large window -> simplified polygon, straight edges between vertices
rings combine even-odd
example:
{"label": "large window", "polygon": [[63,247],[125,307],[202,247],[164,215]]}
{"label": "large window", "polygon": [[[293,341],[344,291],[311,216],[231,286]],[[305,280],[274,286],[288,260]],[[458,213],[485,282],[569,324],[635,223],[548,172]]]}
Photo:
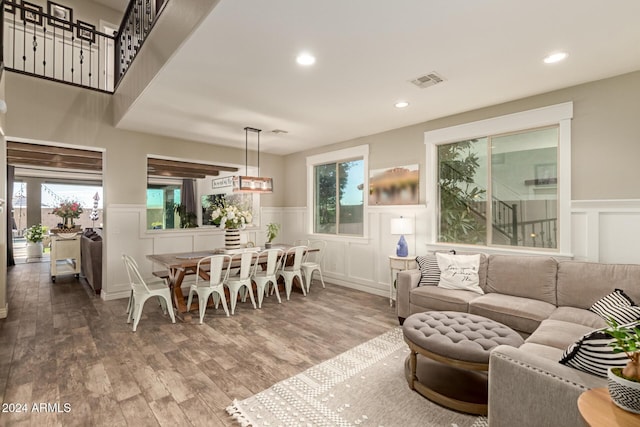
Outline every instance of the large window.
{"label": "large window", "polygon": [[308,158],[309,177],[312,212],[312,233],[357,236],[363,236],[365,228],[364,221],[364,200],[366,184],[365,178],[367,146],[314,156]]}
{"label": "large window", "polygon": [[557,166],[558,126],[467,140],[438,146],[438,155],[440,220],[438,238],[440,242],[501,245],[557,249],[558,215]]}
{"label": "large window", "polygon": [[570,157],[570,122],[572,115],[572,103],[566,103],[482,121],[426,132],[425,143],[431,146],[427,150],[427,162],[432,165],[432,183],[429,187],[427,196],[433,231],[431,239],[432,244],[465,244],[511,248],[546,250],[569,254],[571,241],[570,192],[571,164]]}

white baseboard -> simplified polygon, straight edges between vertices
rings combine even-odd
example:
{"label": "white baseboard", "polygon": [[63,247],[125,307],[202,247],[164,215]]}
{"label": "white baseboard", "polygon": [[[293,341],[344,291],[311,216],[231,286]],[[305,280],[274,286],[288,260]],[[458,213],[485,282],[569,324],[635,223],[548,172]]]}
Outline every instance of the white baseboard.
{"label": "white baseboard", "polygon": [[389,298],[389,293],[388,289],[381,289],[373,288],[370,286],[352,282],[354,281],[347,281],[332,277],[328,281],[325,274],[325,282],[352,289],[364,292],[371,294],[385,297]]}
{"label": "white baseboard", "polygon": [[5,318],[8,316],[8,303],[6,303],[4,308],[0,308],[0,319]]}

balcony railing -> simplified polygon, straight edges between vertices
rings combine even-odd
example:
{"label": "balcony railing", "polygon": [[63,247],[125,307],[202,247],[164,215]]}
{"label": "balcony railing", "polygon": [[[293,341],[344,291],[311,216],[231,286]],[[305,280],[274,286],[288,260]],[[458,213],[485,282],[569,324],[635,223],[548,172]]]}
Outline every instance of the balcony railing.
{"label": "balcony railing", "polygon": [[150,32],[157,17],[163,9],[168,0],[131,0],[118,32],[114,34],[107,34],[96,28],[94,24],[73,19],[73,10],[59,3],[48,1],[46,9],[42,6],[16,0],[3,0],[4,7],[0,9],[2,13],[2,52],[4,67],[11,71],[92,89],[109,93],[113,93],[118,83],[126,73]]}

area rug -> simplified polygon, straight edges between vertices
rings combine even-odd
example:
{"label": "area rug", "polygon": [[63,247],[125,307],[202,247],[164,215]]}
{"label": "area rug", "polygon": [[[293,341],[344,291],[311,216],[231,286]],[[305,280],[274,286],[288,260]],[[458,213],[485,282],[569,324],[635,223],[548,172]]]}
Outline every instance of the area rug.
{"label": "area rug", "polygon": [[400,327],[386,333],[288,379],[281,381],[268,389],[241,401],[234,401],[226,410],[241,426],[268,427],[322,427],[326,426],[423,427],[486,427],[487,418],[464,414],[443,408],[410,390],[404,377],[404,362],[409,351],[403,340]]}

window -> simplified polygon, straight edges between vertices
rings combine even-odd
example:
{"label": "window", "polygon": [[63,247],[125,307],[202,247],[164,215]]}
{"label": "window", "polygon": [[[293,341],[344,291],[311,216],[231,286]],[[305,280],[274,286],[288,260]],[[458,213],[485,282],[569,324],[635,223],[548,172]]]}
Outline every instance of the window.
{"label": "window", "polygon": [[181,185],[173,184],[159,185],[161,184],[149,184],[147,188],[147,229],[169,229],[180,228],[180,217],[176,214],[175,205],[180,203],[181,197]]}
{"label": "window", "polygon": [[440,214],[438,241],[459,243],[499,245],[557,249],[557,160],[558,126],[468,140],[438,146],[438,183]]}
{"label": "window", "polygon": [[309,204],[312,208],[311,223],[311,229],[313,233],[355,236],[364,236],[365,225],[364,210],[364,200],[366,184],[366,178],[365,174],[368,150],[368,146],[362,146],[309,157],[307,161],[308,168]]}
{"label": "window", "polygon": [[425,141],[432,146],[427,150],[428,164],[433,165],[432,183],[429,187],[428,197],[433,227],[432,244],[466,244],[569,252],[570,246],[570,119],[572,115],[572,103],[554,106],[425,133]]}

